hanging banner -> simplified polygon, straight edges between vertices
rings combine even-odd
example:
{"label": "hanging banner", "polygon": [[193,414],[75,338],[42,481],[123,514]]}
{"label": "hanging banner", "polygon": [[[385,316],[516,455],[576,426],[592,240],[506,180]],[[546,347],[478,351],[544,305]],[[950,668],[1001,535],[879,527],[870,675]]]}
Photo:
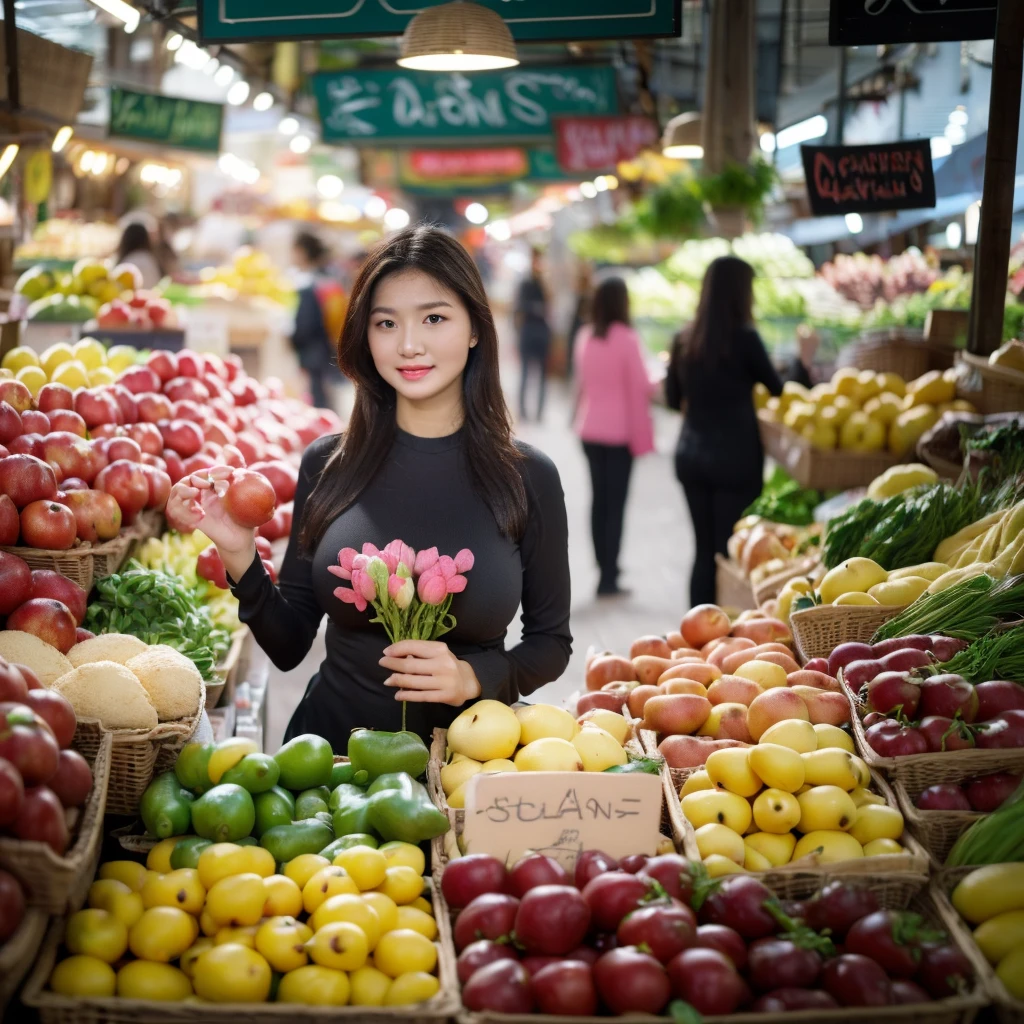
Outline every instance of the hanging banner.
{"label": "hanging banner", "polygon": [[850,46],[976,40],[995,38],[997,0],[830,0],[829,45],[834,46]]}
{"label": "hanging banner", "polygon": [[651,119],[641,116],[630,115],[617,117],[584,117],[560,118],[555,121],[556,149],[560,166],[567,171],[585,172],[614,169],[618,163],[634,158],[640,151],[656,144],[660,136],[657,126]]}
{"label": "hanging banner", "polygon": [[934,207],[937,202],[929,138],[890,144],[831,147],[801,146],[810,206],[814,216],[831,216],[857,212],[865,213]]}
{"label": "hanging banner", "polygon": [[[413,16],[448,0],[334,0],[330,4],[320,0],[198,0],[198,31],[202,43],[353,37],[368,38],[402,34]],[[517,0],[513,6],[505,0],[476,0],[484,6],[500,13],[517,41],[561,41],[671,37],[681,35],[681,3],[677,0]]]}
{"label": "hanging banner", "polygon": [[582,113],[616,114],[618,105],[615,71],[612,67],[567,65],[478,72],[471,75],[405,71],[401,69],[360,70],[344,73],[319,73],[312,78],[325,143],[367,144],[427,142],[449,144],[486,139],[511,140],[549,139],[555,116]]}
{"label": "hanging banner", "polygon": [[108,136],[132,139],[161,144],[169,147],[213,153],[219,152],[223,119],[224,105],[132,91],[115,86],[110,88],[110,118]]}
{"label": "hanging banner", "polygon": [[463,195],[491,191],[506,191],[508,186],[515,181],[547,182],[578,181],[580,176],[567,174],[561,167],[553,150],[545,148],[496,147],[485,149],[417,149],[398,152],[399,181],[403,189],[417,193],[456,192]]}

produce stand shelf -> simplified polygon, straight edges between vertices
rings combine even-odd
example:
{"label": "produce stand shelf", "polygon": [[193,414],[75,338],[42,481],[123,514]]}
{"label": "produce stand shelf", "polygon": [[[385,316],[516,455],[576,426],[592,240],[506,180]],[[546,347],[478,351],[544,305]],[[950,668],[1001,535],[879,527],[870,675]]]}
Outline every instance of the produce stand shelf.
{"label": "produce stand shelf", "polygon": [[827,658],[836,647],[847,642],[869,642],[879,627],[902,611],[903,607],[822,605],[791,613],[790,624],[797,650],[804,662],[820,657]]}
{"label": "produce stand shelf", "polygon": [[0,1020],[2,1020],[5,1007],[14,995],[31,967],[35,963],[40,946],[46,933],[49,918],[45,912],[35,909],[27,909],[19,928],[0,949]]}
{"label": "produce stand shelf", "polygon": [[48,931],[37,961],[22,994],[23,1005],[35,1009],[42,1024],[181,1024],[234,1024],[241,1020],[262,1024],[286,1024],[337,1021],[349,1024],[380,1024],[385,1021],[406,1024],[434,1024],[452,1019],[459,1009],[458,984],[449,910],[437,885],[431,882],[431,897],[438,928],[438,974],[441,991],[426,1003],[394,1007],[322,1006],[270,1003],[220,1004],[204,1002],[177,1003],[115,998],[69,998],[47,991],[46,985],[61,946],[65,923],[63,919],[55,919]]}
{"label": "produce stand shelf", "polygon": [[73,841],[63,856],[58,856],[47,843],[0,836],[0,867],[12,873],[24,886],[28,906],[53,914],[60,914],[80,908],[84,902],[98,863],[102,845],[103,823],[112,766],[112,742],[110,733],[99,733],[94,744],[83,745],[79,741],[89,723],[80,720],[73,745],[89,763],[93,776],[93,787],[86,803],[78,814]]}
{"label": "produce stand shelf", "polygon": [[57,551],[18,546],[4,546],[2,550],[12,553],[26,562],[31,569],[47,569],[55,571],[79,585],[88,593],[95,581],[118,572],[125,561],[136,537],[126,530],[114,539],[100,544],[85,544],[63,551]]}
{"label": "produce stand shelf", "polygon": [[900,463],[901,458],[884,451],[861,453],[838,449],[826,450],[814,448],[807,439],[783,426],[760,417],[759,424],[764,450],[803,487],[822,491],[843,490],[864,486],[891,467]]}
{"label": "produce stand shelf", "polygon": [[737,564],[725,555],[716,553],[716,602],[720,607],[742,611],[757,608],[752,584]]}
{"label": "produce stand shelf", "polygon": [[206,683],[205,709],[209,711],[217,707],[226,691],[228,701],[232,700],[241,662],[241,654],[249,632],[248,627],[243,626],[233,632],[231,645],[227,653],[214,670],[214,678]]}

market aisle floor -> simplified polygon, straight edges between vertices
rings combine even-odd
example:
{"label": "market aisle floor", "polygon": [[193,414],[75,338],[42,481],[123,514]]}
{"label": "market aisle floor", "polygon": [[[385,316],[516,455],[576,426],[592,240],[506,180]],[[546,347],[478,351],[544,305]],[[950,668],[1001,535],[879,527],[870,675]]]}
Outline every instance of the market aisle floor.
{"label": "market aisle floor", "polygon": [[[585,459],[570,426],[571,398],[562,381],[550,382],[543,423],[520,424],[517,435],[547,453],[557,464],[565,493],[569,524],[569,546],[573,592],[571,625],[575,651],[564,677],[540,690],[529,699],[558,704],[582,685],[584,661],[589,647],[625,651],[636,636],[649,632],[660,633],[677,627],[685,605],[693,547],[693,536],[682,493],[674,475],[672,455],[679,418],[661,409],[655,410],[657,452],[636,462],[632,476],[621,561],[622,585],[632,590],[628,597],[598,601],[594,595],[597,579],[589,528],[590,487]],[[323,627],[305,661],[290,673],[271,670],[268,728],[264,749],[277,750],[289,717],[324,655]],[[503,379],[511,407],[518,393],[519,365],[511,355],[503,364]],[[509,629],[508,647],[516,642],[521,629],[518,618]]]}

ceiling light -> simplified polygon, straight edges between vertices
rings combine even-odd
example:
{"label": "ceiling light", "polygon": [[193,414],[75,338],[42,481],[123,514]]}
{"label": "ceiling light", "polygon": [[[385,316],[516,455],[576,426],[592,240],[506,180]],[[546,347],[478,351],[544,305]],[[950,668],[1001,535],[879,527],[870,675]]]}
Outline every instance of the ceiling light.
{"label": "ceiling light", "polygon": [[977,245],[980,223],[981,205],[981,201],[979,200],[970,205],[965,212],[965,241],[967,245]]}
{"label": "ceiling light", "polygon": [[583,196],[588,199],[595,198],[598,192],[598,190],[593,182],[589,181],[580,183],[579,190]]}
{"label": "ceiling light", "polygon": [[963,238],[963,230],[958,222],[951,222],[947,227],[945,234],[948,247],[955,250],[960,248]]}
{"label": "ceiling light", "polygon": [[366,216],[372,219],[383,217],[387,210],[387,203],[381,196],[373,195],[367,200],[364,208]]}
{"label": "ceiling light", "polygon": [[124,23],[124,31],[131,34],[138,27],[140,20],[140,12],[123,0],[91,0],[92,3]]}
{"label": "ceiling light", "polygon": [[227,64],[222,64],[217,70],[214,76],[214,80],[217,85],[225,87],[229,86],[233,81],[235,73],[233,68]]}
{"label": "ceiling light", "polygon": [[220,67],[220,60],[211,56],[202,69],[205,74],[213,77]]}
{"label": "ceiling light", "polygon": [[126,157],[119,157],[115,166],[115,173],[120,176],[124,174],[130,167],[130,160]]}
{"label": "ceiling light", "polygon": [[489,211],[486,206],[478,202],[473,202],[468,205],[465,210],[465,217],[471,224],[478,225],[484,224],[489,219]]}
{"label": "ceiling light", "polygon": [[607,191],[608,186],[603,175],[598,177],[594,180],[593,184],[597,192],[602,192]]}
{"label": "ceiling light", "polygon": [[287,136],[296,134],[299,130],[299,121],[294,117],[289,115],[283,118],[280,123],[278,129],[280,133]]}
{"label": "ceiling light", "polygon": [[344,189],[344,183],[342,179],[336,175],[328,174],[320,177],[317,182],[317,188],[320,194],[326,199],[331,200],[336,199],[340,196]]}
{"label": "ceiling light", "polygon": [[264,90],[257,95],[253,101],[253,107],[256,111],[263,112],[272,108],[274,104],[274,97],[272,93]]}
{"label": "ceiling light", "polygon": [[92,168],[92,174],[98,177],[103,174],[111,160],[110,156],[105,152],[96,152]]}
{"label": "ceiling light", "polygon": [[776,136],[776,143],[777,149],[781,150],[791,146],[823,137],[827,134],[829,125],[826,117],[822,115],[817,115],[781,130]]}
{"label": "ceiling light", "polygon": [[73,135],[73,128],[70,126],[63,126],[57,132],[51,146],[52,153],[60,153],[65,147]]}
{"label": "ceiling light", "polygon": [[312,141],[307,135],[296,135],[291,140],[289,146],[292,152],[299,154],[305,154],[311,149]]}
{"label": "ceiling light", "polygon": [[952,153],[952,144],[948,139],[943,136],[930,138],[931,155],[933,159],[939,159],[947,157]]}
{"label": "ceiling light", "polygon": [[230,105],[239,106],[243,104],[248,98],[250,91],[250,86],[243,78],[231,85],[227,93],[227,101]]}
{"label": "ceiling light", "polygon": [[969,123],[969,116],[963,106],[959,106],[951,112],[948,118],[948,123],[964,127]]}
{"label": "ceiling light", "polygon": [[391,230],[400,230],[406,227],[409,223],[411,219],[410,214],[405,210],[399,207],[395,207],[388,210],[384,216],[384,221],[385,227]]}
{"label": "ceiling light", "polygon": [[401,66],[416,70],[444,72],[489,70],[513,67],[519,64],[515,43],[507,25],[498,13],[473,2],[456,0],[423,10],[408,23],[401,42],[401,55],[396,62]]}
{"label": "ceiling light", "polygon": [[701,114],[694,112],[686,112],[671,119],[665,127],[662,138],[662,154],[672,159],[698,160],[703,158]]}
{"label": "ceiling light", "polygon": [[490,223],[485,229],[486,233],[496,241],[501,242],[508,241],[511,237],[511,229],[507,220],[500,220]]}
{"label": "ceiling light", "polygon": [[1,180],[10,168],[18,154],[20,148],[18,144],[13,143],[6,146],[0,156],[0,178]]}
{"label": "ceiling light", "polygon": [[175,32],[167,36],[165,43],[166,50],[173,52],[179,49],[182,45],[184,41],[184,37],[180,34]]}
{"label": "ceiling light", "polygon": [[619,183],[618,179],[615,175],[610,174],[603,176],[609,190],[614,190],[619,187]]}
{"label": "ceiling light", "polygon": [[771,132],[761,133],[759,140],[759,146],[762,152],[769,154],[774,153],[777,147],[777,140],[775,134]]}
{"label": "ceiling light", "polygon": [[848,231],[852,234],[858,234],[863,231],[863,217],[858,213],[848,213],[845,217],[845,223]]}

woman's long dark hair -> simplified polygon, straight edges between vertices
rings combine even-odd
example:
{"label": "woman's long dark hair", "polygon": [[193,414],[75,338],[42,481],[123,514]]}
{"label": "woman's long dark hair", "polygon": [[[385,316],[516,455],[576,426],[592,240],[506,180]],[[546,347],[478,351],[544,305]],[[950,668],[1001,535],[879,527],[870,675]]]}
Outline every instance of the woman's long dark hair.
{"label": "woman's long dark hair", "polygon": [[477,265],[459,242],[437,227],[419,226],[398,233],[382,241],[368,255],[353,286],[342,336],[338,344],[338,366],[355,383],[355,403],[346,431],[339,440],[307,502],[300,531],[302,552],[310,556],[332,520],[354,503],[384,463],[396,436],[396,392],[377,372],[369,346],[368,330],[374,290],[387,275],[418,269],[458,296],[467,309],[477,344],[470,348],[462,386],[464,409],[464,463],[474,486],[491,510],[503,535],[518,540],[523,534],[527,512],[526,492],[520,471],[520,453],[513,443],[511,421],[500,383],[497,333]]}
{"label": "woman's long dark hair", "polygon": [[591,307],[592,337],[600,339],[605,338],[611,325],[617,322],[629,326],[630,322],[629,293],[624,280],[619,277],[610,277],[602,282],[597,288],[594,294]]}
{"label": "woman's long dark hair", "polygon": [[753,316],[753,282],[755,274],[750,264],[736,256],[723,256],[712,261],[705,274],[696,315],[691,325],[681,335],[685,359],[709,365],[728,360],[740,329],[751,324]]}
{"label": "woman's long dark hair", "polygon": [[137,221],[133,221],[126,225],[122,234],[118,248],[117,261],[122,263],[127,256],[134,252],[145,251],[155,254],[149,230],[145,225]]}

